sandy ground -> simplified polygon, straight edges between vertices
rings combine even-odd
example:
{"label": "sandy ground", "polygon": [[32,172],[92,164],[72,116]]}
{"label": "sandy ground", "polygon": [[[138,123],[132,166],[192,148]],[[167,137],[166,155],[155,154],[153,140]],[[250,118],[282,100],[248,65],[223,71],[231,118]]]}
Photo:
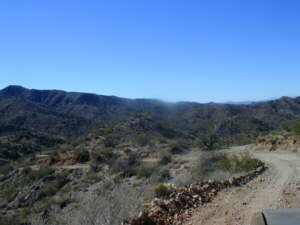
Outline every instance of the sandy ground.
{"label": "sandy ground", "polygon": [[192,217],[188,220],[186,224],[199,225],[250,225],[251,218],[254,213],[265,209],[280,208],[300,208],[300,190],[297,189],[300,185],[300,157],[295,153],[267,153],[253,153],[255,157],[259,158],[267,163],[269,169],[262,175],[245,186],[222,191],[212,202],[195,210]]}

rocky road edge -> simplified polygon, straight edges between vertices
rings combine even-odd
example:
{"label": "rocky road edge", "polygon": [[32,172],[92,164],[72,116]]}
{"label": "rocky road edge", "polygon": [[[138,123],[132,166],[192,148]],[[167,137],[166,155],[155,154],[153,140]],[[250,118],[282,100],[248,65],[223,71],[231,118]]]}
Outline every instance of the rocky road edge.
{"label": "rocky road edge", "polygon": [[229,180],[221,181],[216,181],[212,180],[206,181],[191,185],[187,187],[179,189],[175,188],[171,189],[170,200],[161,200],[157,199],[153,200],[150,206],[142,211],[137,218],[135,218],[123,222],[122,225],[178,225],[183,224],[186,218],[192,214],[192,210],[199,207],[204,204],[212,201],[212,200],[218,193],[220,191],[227,188],[241,186],[246,184],[263,173],[268,167],[260,167],[253,171],[252,171],[245,175],[231,178]]}

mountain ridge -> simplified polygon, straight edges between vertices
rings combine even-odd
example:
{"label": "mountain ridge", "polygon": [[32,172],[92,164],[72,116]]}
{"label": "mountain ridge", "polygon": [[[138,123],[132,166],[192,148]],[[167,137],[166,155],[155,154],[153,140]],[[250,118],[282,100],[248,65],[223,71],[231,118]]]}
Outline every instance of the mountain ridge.
{"label": "mountain ridge", "polygon": [[43,90],[29,89],[19,86],[8,86],[0,91],[0,119],[8,124],[17,125],[27,128],[33,128],[39,131],[70,137],[77,137],[105,124],[141,113],[147,113],[152,115],[156,118],[167,121],[176,129],[182,130],[200,138],[206,139],[217,136],[221,143],[226,145],[247,143],[252,140],[260,134],[266,132],[279,128],[282,122],[300,118],[300,97],[293,98],[285,97],[275,100],[247,105],[224,104],[212,103],[207,104],[192,102],[187,102],[167,103],[162,101],[151,99],[133,99],[121,98],[114,96],[107,96],[88,93],[68,92],[57,90]]}
{"label": "mountain ridge", "polygon": [[89,92],[67,91],[62,90],[58,89],[34,89],[36,88],[31,89],[20,85],[9,85],[0,90],[1,92],[5,92],[5,94],[10,95],[12,95],[12,93],[18,93],[15,96],[25,91],[31,91],[54,92],[58,92],[66,94],[71,94],[78,95],[83,94],[90,95],[94,95],[104,97],[117,98],[132,101],[136,101],[134,100],[141,101],[148,101],[159,102],[169,104],[182,104],[186,103],[191,104],[221,104],[248,105],[255,104],[265,102],[276,100],[286,97],[289,98],[297,98],[295,97],[286,96],[278,97],[274,97],[261,100],[254,100],[236,101],[232,101],[230,100],[222,102],[213,102],[215,101],[207,102],[202,102],[185,100],[185,101],[181,100],[172,102],[166,101],[160,99],[152,98],[134,98],[122,97],[114,95],[105,95]]}

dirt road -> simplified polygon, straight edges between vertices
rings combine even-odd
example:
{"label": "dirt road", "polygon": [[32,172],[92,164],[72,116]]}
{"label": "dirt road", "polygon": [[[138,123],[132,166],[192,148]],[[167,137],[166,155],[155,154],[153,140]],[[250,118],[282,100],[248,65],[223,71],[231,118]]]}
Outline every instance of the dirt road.
{"label": "dirt road", "polygon": [[297,189],[300,185],[300,157],[295,153],[254,153],[254,156],[264,161],[269,166],[269,170],[264,174],[243,187],[225,190],[219,193],[219,195],[210,203],[196,210],[190,220],[185,224],[200,225],[249,225],[253,214],[264,209],[275,208],[283,208],[296,207],[300,208],[300,190]]}

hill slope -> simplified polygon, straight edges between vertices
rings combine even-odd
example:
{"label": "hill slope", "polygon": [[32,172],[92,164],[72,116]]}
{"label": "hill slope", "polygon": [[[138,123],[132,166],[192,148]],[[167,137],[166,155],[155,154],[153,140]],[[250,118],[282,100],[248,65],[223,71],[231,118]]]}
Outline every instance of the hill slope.
{"label": "hill slope", "polygon": [[27,128],[33,128],[40,131],[67,136],[77,137],[101,125],[133,115],[143,112],[151,114],[156,118],[167,121],[176,129],[191,134],[209,142],[217,139],[222,145],[241,144],[246,143],[254,139],[258,134],[278,128],[284,120],[300,119],[300,97],[294,99],[286,97],[276,100],[248,105],[214,104],[202,104],[189,102],[171,103],[165,103],[160,101],[148,99],[127,99],[110,96],[105,96],[92,94],[68,92],[53,90],[31,90],[17,86],[10,86],[0,91],[0,119],[6,123],[16,125]]}

